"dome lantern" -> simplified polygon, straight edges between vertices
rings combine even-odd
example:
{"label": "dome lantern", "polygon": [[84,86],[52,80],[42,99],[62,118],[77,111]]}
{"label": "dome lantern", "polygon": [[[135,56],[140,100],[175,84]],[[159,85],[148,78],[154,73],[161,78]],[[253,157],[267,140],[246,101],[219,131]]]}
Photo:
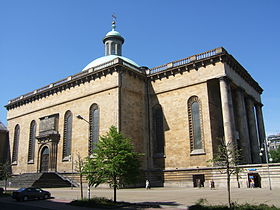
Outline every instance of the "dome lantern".
{"label": "dome lantern", "polygon": [[101,66],[102,64],[107,63],[117,58],[119,58],[125,62],[130,64],[138,68],[140,68],[140,66],[136,63],[130,59],[122,56],[122,44],[124,43],[124,39],[119,32],[115,30],[116,28],[116,24],[115,17],[113,17],[114,19],[112,23],[112,30],[107,33],[103,40],[104,45],[105,49],[105,56],[96,59],[91,62],[85,67],[84,67],[82,71],[85,71],[91,68],[96,68],[97,66]]}
{"label": "dome lantern", "polygon": [[116,22],[115,19],[112,23],[112,30],[106,34],[106,35],[103,39],[103,41],[105,49],[105,56],[112,55],[117,55],[121,56],[122,54],[122,44],[124,43],[124,39],[119,32],[115,30],[116,26]]}

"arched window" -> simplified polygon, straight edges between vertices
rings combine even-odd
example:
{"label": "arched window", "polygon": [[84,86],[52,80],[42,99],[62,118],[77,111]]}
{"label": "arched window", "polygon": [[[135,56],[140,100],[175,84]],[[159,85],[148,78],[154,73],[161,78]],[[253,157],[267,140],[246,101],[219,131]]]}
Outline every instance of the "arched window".
{"label": "arched window", "polygon": [[112,42],[111,45],[111,55],[115,55],[116,53],[116,48],[115,50],[116,47],[114,42]]}
{"label": "arched window", "polygon": [[19,144],[20,130],[20,126],[17,124],[14,131],[14,139],[13,146],[12,161],[13,164],[17,164],[18,158],[18,150]]}
{"label": "arched window", "polygon": [[97,104],[93,104],[90,108],[89,119],[90,125],[90,129],[89,146],[89,154],[93,154],[92,153],[95,148],[99,138],[99,109]]}
{"label": "arched window", "polygon": [[117,50],[117,55],[120,55],[121,57],[121,45],[120,44],[116,44]]}
{"label": "arched window", "polygon": [[72,115],[71,111],[67,111],[65,114],[64,119],[64,128],[63,145],[63,160],[70,160],[71,150],[72,132]]}
{"label": "arched window", "polygon": [[34,163],[34,155],[35,147],[36,127],[36,122],[37,121],[33,120],[30,125],[29,139],[28,156],[28,163]]}
{"label": "arched window", "polygon": [[106,50],[105,54],[106,56],[109,55],[109,43],[107,41],[106,46]]}
{"label": "arched window", "polygon": [[203,148],[203,144],[202,127],[202,119],[201,121],[202,116],[201,109],[201,105],[199,100],[197,96],[192,96],[188,101],[188,108],[189,124],[190,144],[191,148],[191,152],[196,150],[197,152],[198,150],[202,152]]}
{"label": "arched window", "polygon": [[162,107],[159,105],[157,105],[153,107],[152,115],[153,119],[153,148],[154,154],[164,154],[164,137],[163,118],[163,114]]}

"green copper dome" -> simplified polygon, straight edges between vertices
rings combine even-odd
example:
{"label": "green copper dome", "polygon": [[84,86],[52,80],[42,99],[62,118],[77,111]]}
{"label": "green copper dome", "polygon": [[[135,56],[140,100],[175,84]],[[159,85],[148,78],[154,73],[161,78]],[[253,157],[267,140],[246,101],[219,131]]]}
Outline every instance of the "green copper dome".
{"label": "green copper dome", "polygon": [[133,65],[134,66],[139,68],[140,67],[138,64],[131,60],[123,56],[122,55],[122,46],[124,42],[124,39],[119,32],[115,30],[116,26],[116,24],[114,20],[112,23],[112,30],[107,33],[103,40],[104,45],[105,49],[105,56],[96,59],[89,63],[82,71],[83,71],[87,70],[91,68],[95,68],[101,65],[109,62],[115,60],[113,59],[119,58],[128,63]]}
{"label": "green copper dome", "polygon": [[109,56],[104,56],[96,59],[89,63],[82,71],[84,71],[90,68],[93,68],[103,64],[111,61],[117,58],[119,58],[135,66],[136,67],[140,67],[139,65],[130,59],[123,56],[113,55],[107,55]]}

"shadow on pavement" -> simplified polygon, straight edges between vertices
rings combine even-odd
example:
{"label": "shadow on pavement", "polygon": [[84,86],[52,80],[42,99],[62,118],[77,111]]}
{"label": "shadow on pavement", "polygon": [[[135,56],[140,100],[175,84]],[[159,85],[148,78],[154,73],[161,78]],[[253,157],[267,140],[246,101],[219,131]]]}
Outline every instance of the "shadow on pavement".
{"label": "shadow on pavement", "polygon": [[181,205],[175,202],[141,202],[139,203],[135,203],[138,204],[149,205],[158,206],[162,206],[160,205],[167,206],[177,206]]}
{"label": "shadow on pavement", "polygon": [[[22,202],[16,201],[17,200],[10,198],[12,197],[0,197],[0,209],[11,210],[43,210],[50,209],[69,210],[79,210],[81,207],[66,205],[70,202],[69,201],[57,200],[53,197],[49,199],[43,200],[30,200]],[[82,209],[86,210],[91,208],[82,208]]]}
{"label": "shadow on pavement", "polygon": [[0,209],[11,210],[44,210],[48,209],[71,210],[77,210],[81,209],[85,210],[94,209],[123,209],[127,210],[140,209],[166,208],[175,207],[175,208],[181,205],[176,202],[142,202],[132,203],[124,202],[119,205],[107,207],[103,206],[104,207],[95,207],[83,206],[72,205],[70,204],[71,202],[67,200],[62,200],[56,199],[53,197],[50,198],[45,200],[39,200],[17,201],[14,199],[10,197],[6,196],[7,197],[0,197]]}
{"label": "shadow on pavement", "polygon": [[97,204],[97,205],[90,203],[92,202],[80,201],[73,201],[67,205],[83,207],[93,208],[93,205],[96,210],[97,208],[104,209],[124,209],[128,210],[133,209],[147,209],[160,208],[164,208],[177,207],[181,205],[175,202],[137,202],[133,203],[127,202],[118,202],[114,205],[111,204],[107,205]]}

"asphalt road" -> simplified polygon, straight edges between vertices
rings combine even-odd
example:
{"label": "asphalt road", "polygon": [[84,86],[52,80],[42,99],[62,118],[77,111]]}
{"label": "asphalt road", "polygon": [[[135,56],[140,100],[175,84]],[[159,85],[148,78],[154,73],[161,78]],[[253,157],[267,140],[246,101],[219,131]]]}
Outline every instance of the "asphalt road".
{"label": "asphalt road", "polygon": [[37,205],[33,206],[35,205],[28,205],[27,201],[26,203],[18,202],[14,202],[9,198],[4,198],[6,199],[0,198],[0,210],[31,210],[45,210],[49,208],[47,208],[41,207]]}
{"label": "asphalt road", "polygon": [[3,210],[19,210],[17,209],[24,210],[46,210],[47,208],[38,207],[25,205],[20,204],[12,203],[1,202],[1,199],[0,201],[0,209]]}
{"label": "asphalt road", "polygon": [[10,197],[4,197],[0,198],[0,210],[51,210],[49,209],[56,210],[89,210],[89,208],[79,207],[71,206],[67,204],[69,201],[67,202],[53,199],[45,200],[34,200],[22,202],[18,202],[13,199]]}

